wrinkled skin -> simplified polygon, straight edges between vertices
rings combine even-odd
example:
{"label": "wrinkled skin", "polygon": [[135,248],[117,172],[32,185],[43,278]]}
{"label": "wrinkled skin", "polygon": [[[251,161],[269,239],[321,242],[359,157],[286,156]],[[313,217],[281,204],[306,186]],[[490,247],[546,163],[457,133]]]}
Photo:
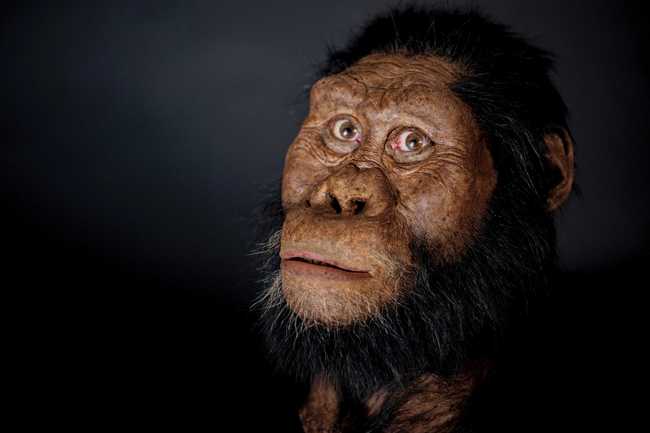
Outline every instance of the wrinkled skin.
{"label": "wrinkled skin", "polygon": [[[289,304],[303,319],[334,325],[344,325],[376,313],[381,306],[399,297],[402,279],[411,264],[408,243],[412,236],[424,239],[437,253],[441,262],[453,261],[479,227],[497,180],[491,157],[468,107],[449,90],[449,85],[457,77],[458,71],[440,59],[431,56],[410,58],[394,55],[370,55],[340,74],[321,79],[311,89],[309,114],[286,156],[282,196],[286,217],[282,233],[281,258],[312,255],[355,273],[283,259],[283,292]],[[341,116],[349,116],[356,123],[358,135],[354,140],[337,139],[333,130]],[[425,143],[419,150],[411,151],[403,144],[410,132],[418,133]]]}
{"label": "wrinkled skin", "polygon": [[[304,322],[338,328],[377,316],[384,307],[398,302],[412,284],[409,280],[414,263],[409,244],[414,238],[424,242],[439,265],[456,262],[480,230],[498,180],[489,148],[468,107],[449,89],[462,70],[434,56],[369,55],[341,73],[320,79],[311,89],[309,113],[286,156],[282,187],[282,202],[285,213],[280,245],[282,294],[288,305]],[[388,400],[401,402],[393,408],[395,417],[385,431],[444,432],[452,430],[464,403],[485,374],[485,367],[469,366],[465,372],[450,380],[424,373],[410,387],[396,392],[381,387],[363,402],[363,417],[381,413]],[[315,376],[307,402],[299,414],[306,432],[342,432],[351,429],[346,423],[355,421],[340,412],[342,397],[333,381]],[[547,210],[555,210],[567,199],[573,184],[573,147],[569,134],[563,131],[545,136],[548,160],[559,180],[548,194]]]}

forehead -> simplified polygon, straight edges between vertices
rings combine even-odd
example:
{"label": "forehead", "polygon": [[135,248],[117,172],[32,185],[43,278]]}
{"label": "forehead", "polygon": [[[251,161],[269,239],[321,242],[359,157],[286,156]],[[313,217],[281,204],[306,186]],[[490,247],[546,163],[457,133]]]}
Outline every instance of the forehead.
{"label": "forehead", "polygon": [[345,106],[357,108],[367,107],[376,110],[385,110],[393,107],[408,111],[416,115],[429,116],[433,107],[464,111],[464,104],[450,91],[450,85],[458,80],[461,75],[460,68],[434,55],[408,56],[397,54],[373,54],[363,58],[342,72],[321,79],[312,86],[310,97],[313,106],[324,108],[331,105],[330,108]]}
{"label": "forehead", "polygon": [[408,56],[397,54],[371,54],[363,58],[342,72],[324,78],[315,83],[312,89],[316,92],[330,90],[346,90],[357,92],[361,90],[372,91],[377,91],[414,86],[427,87],[434,91],[448,89],[450,85],[460,77],[461,71],[459,67],[435,56],[429,55]]}
{"label": "forehead", "polygon": [[408,56],[399,54],[372,54],[363,58],[344,71],[343,74],[362,79],[367,84],[371,86],[382,86],[391,82],[395,83],[399,82],[424,84],[436,87],[445,87],[452,83],[460,74],[459,68],[437,56],[427,55]]}

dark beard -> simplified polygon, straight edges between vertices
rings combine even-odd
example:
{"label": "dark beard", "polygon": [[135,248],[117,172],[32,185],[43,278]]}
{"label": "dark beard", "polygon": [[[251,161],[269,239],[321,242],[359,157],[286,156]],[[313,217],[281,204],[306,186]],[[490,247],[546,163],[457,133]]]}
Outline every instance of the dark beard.
{"label": "dark beard", "polygon": [[461,371],[469,361],[491,360],[497,353],[509,329],[536,294],[545,292],[550,274],[555,264],[555,232],[552,218],[542,209],[516,200],[518,191],[497,188],[481,230],[460,259],[453,263],[440,265],[434,261],[435,253],[418,240],[411,242],[411,252],[418,266],[410,279],[412,287],[405,288],[399,302],[385,306],[381,314],[369,320],[343,327],[307,324],[289,308],[281,294],[280,286],[279,231],[283,217],[279,202],[272,202],[266,207],[267,225],[276,235],[271,237],[263,250],[265,280],[271,287],[257,304],[261,308],[260,328],[265,337],[268,351],[277,368],[307,384],[316,374],[322,374],[334,381],[342,392],[353,400],[361,401],[383,386],[400,387],[426,372],[449,377]]}

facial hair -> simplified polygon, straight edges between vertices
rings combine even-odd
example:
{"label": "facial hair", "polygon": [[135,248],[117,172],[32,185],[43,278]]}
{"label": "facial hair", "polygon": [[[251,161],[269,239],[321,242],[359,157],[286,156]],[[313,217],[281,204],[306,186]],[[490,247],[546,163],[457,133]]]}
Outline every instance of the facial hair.
{"label": "facial hair", "polygon": [[289,308],[283,296],[279,254],[282,214],[278,199],[268,203],[264,222],[271,233],[257,251],[263,262],[261,268],[265,290],[254,305],[260,312],[259,328],[264,335],[268,353],[278,369],[293,376],[300,382],[308,383],[317,375],[325,376],[353,399],[362,400],[381,387],[404,385],[426,372],[448,378],[462,371],[469,361],[490,359],[496,355],[510,327],[535,296],[546,291],[551,270],[555,265],[555,231],[552,218],[542,209],[517,200],[517,188],[497,188],[482,226],[462,256],[450,263],[439,264],[436,248],[425,244],[421,239],[414,239],[409,243],[415,270],[409,275],[397,301],[383,307],[380,313],[364,321],[336,327],[306,322]]}

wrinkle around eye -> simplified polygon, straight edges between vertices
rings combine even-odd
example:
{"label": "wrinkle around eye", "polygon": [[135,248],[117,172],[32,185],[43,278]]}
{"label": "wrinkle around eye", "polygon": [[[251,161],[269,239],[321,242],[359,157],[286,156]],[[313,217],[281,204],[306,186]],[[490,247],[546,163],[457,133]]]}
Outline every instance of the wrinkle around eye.
{"label": "wrinkle around eye", "polygon": [[399,184],[401,178],[425,177],[428,182],[432,182],[440,187],[449,189],[448,180],[460,174],[465,177],[475,177],[470,166],[470,160],[465,149],[459,150],[449,146],[440,151],[437,150],[425,160],[406,164],[392,164],[391,170],[396,178],[394,183]]}
{"label": "wrinkle around eye", "polygon": [[468,164],[471,160],[469,153],[464,147],[456,146],[441,145],[437,150],[435,157],[435,161],[446,166],[451,166],[456,168],[460,171],[471,175],[472,171]]}
{"label": "wrinkle around eye", "polygon": [[319,127],[303,127],[299,137],[296,141],[294,151],[299,153],[304,152],[310,157],[312,157],[325,166],[330,167],[340,164],[349,155],[339,155],[332,152],[322,140]]}
{"label": "wrinkle around eye", "polygon": [[424,165],[420,163],[418,166],[408,167],[396,167],[396,171],[398,171],[398,175],[404,177],[418,176],[422,176],[432,180],[437,183],[444,186],[445,182],[443,177],[441,173],[443,172],[442,168],[439,164],[435,163],[429,163]]}

